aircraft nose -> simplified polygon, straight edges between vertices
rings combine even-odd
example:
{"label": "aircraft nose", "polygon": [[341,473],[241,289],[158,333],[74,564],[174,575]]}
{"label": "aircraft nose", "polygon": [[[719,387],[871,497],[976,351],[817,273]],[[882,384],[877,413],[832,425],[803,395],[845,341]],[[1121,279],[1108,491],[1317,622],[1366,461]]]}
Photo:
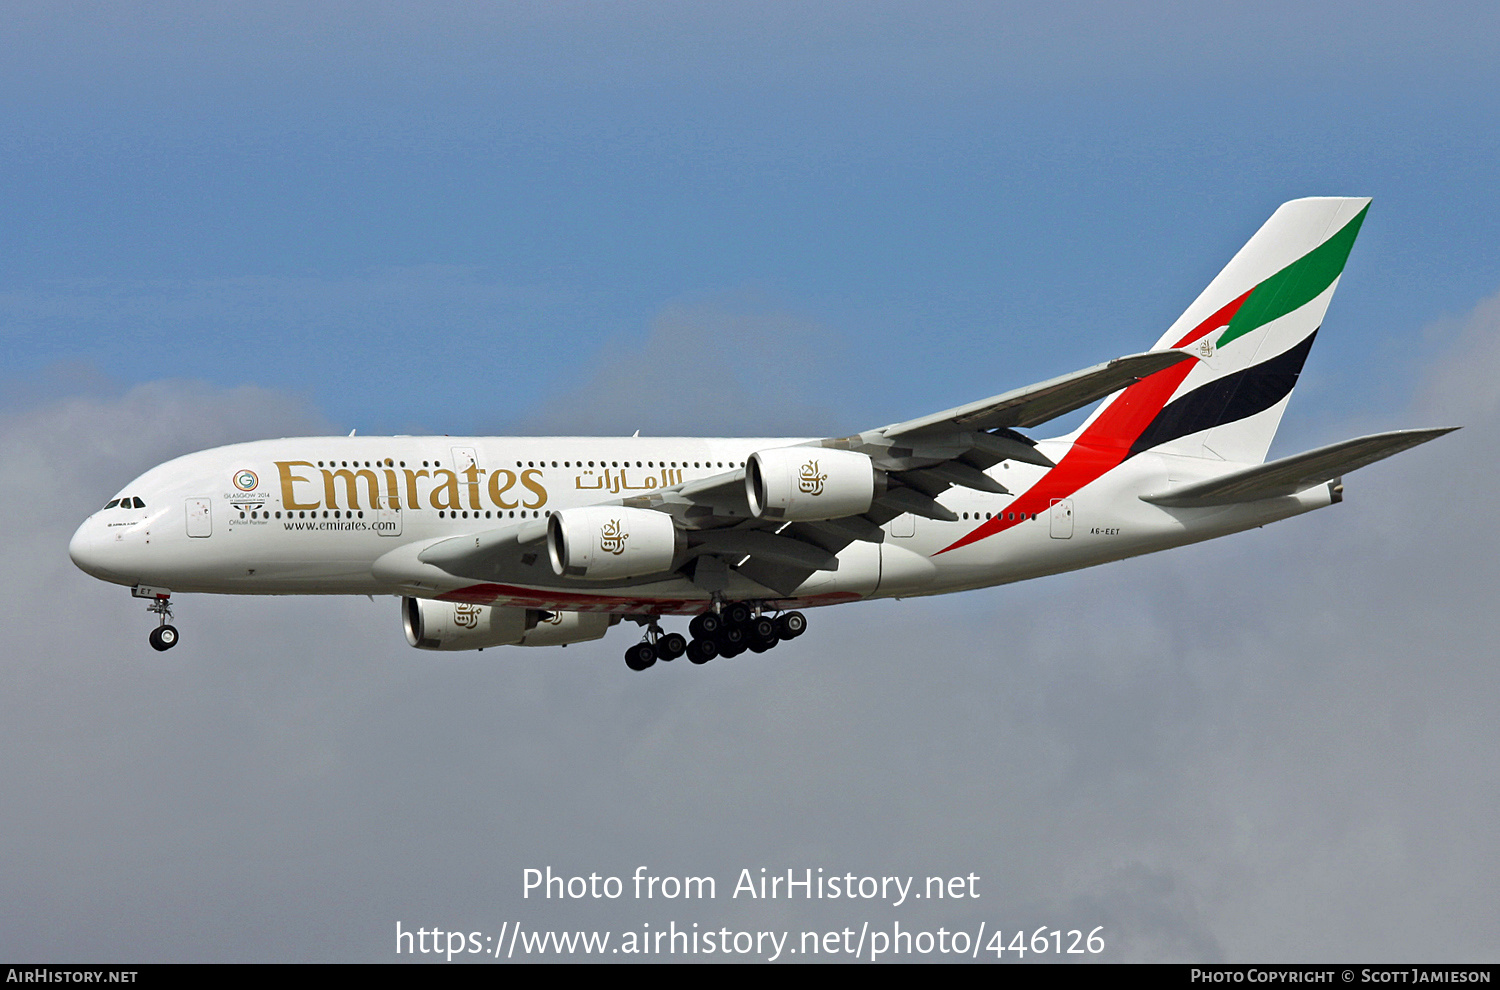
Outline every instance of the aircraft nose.
{"label": "aircraft nose", "polygon": [[108,580],[109,576],[104,564],[106,556],[106,533],[92,517],[81,525],[71,538],[68,549],[69,555],[75,565],[85,572],[95,577]]}

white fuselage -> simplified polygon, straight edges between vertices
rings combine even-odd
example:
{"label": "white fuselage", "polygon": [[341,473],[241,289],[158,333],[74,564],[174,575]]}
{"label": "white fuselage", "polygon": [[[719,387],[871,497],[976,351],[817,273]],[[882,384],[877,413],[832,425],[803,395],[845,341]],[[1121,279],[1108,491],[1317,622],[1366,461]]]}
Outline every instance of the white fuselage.
{"label": "white fuselage", "polygon": [[[257,441],[182,456],[150,470],[121,491],[124,504],[100,510],[81,525],[69,546],[74,560],[93,576],[120,584],[220,594],[385,594],[580,611],[683,614],[703,611],[711,595],[679,574],[607,585],[557,578],[545,565],[529,570],[530,580],[476,583],[416,563],[416,554],[432,543],[532,519],[544,521],[552,511],[606,502],[732,471],[759,450],[801,443],[798,439],[333,437]],[[1247,529],[1329,504],[1332,495],[1323,484],[1296,495],[1212,508],[1170,509],[1144,502],[1138,496],[1225,472],[1225,463],[1147,452],[1115,465],[1071,493],[958,548],[946,549],[1009,513],[1048,469],[1008,460],[985,472],[1014,494],[951,488],[937,500],[960,518],[954,523],[907,515],[887,522],[883,542],[854,542],[838,554],[838,569],[815,572],[782,603],[804,607],[874,597],[918,596],[996,585],[1160,550]],[[768,598],[765,589],[732,572],[725,598]],[[1039,451],[1061,460],[1069,442],[1041,441]]]}

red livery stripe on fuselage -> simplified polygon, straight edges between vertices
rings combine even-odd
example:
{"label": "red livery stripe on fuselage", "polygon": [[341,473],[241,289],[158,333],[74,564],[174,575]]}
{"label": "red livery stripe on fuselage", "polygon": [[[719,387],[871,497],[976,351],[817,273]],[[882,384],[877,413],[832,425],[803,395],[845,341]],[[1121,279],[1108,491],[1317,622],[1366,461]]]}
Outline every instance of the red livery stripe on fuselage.
{"label": "red livery stripe on fuselage", "polygon": [[[1065,456],[1034,485],[1014,500],[1006,509],[933,556],[962,547],[1004,531],[1033,516],[1049,511],[1054,501],[1066,498],[1126,460],[1133,444],[1160,413],[1197,362],[1184,361],[1130,385],[1102,411],[1070,448]],[[1192,343],[1227,325],[1250,294],[1249,290],[1209,317],[1174,345],[1179,348]]]}

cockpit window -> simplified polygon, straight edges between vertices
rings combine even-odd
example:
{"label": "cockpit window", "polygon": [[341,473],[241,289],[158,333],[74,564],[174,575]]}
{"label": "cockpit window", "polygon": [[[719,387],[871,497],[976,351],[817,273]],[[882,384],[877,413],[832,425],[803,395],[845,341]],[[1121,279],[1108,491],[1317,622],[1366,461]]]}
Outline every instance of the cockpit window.
{"label": "cockpit window", "polygon": [[140,497],[133,497],[133,504],[134,508],[144,508],[145,504]]}
{"label": "cockpit window", "polygon": [[107,503],[103,508],[108,509],[114,508],[119,505],[122,500],[120,499],[114,499]]}

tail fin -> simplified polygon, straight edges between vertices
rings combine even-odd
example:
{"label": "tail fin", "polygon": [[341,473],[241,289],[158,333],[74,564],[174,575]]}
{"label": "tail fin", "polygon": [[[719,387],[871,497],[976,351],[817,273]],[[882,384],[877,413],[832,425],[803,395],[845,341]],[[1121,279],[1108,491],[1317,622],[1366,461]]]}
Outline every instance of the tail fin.
{"label": "tail fin", "polygon": [[1307,198],[1284,203],[1246,244],[1157,343],[1154,349],[1187,349],[1200,358],[1162,371],[1120,392],[1098,409],[1080,431],[1080,442],[1127,447],[1132,455],[1148,449],[1220,460],[1259,464],[1265,456],[1368,209],[1368,198]]}

